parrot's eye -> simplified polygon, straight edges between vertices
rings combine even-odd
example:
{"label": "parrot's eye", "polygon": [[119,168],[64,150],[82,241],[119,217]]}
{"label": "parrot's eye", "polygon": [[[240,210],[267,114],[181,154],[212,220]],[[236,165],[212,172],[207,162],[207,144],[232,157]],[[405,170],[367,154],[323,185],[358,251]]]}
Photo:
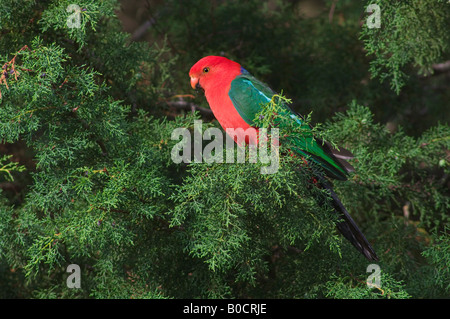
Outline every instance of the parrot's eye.
{"label": "parrot's eye", "polygon": [[208,73],[210,69],[208,68],[210,67],[206,67],[203,69],[203,73]]}

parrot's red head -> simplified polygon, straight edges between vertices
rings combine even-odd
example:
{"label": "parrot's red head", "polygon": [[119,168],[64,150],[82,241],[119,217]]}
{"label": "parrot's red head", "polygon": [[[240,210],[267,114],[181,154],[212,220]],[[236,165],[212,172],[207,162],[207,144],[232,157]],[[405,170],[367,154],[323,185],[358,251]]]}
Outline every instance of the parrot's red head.
{"label": "parrot's red head", "polygon": [[191,85],[193,89],[203,89],[209,105],[215,117],[220,123],[224,130],[231,128],[241,128],[245,130],[251,126],[240,116],[230,98],[229,93],[232,81],[235,80],[238,75],[242,74],[243,70],[239,64],[221,56],[206,56],[193,65],[189,73]]}
{"label": "parrot's red head", "polygon": [[223,86],[231,82],[235,77],[241,73],[241,66],[237,63],[221,56],[206,56],[193,65],[189,73],[192,88],[196,89],[203,88],[207,94],[209,90],[218,86]]}

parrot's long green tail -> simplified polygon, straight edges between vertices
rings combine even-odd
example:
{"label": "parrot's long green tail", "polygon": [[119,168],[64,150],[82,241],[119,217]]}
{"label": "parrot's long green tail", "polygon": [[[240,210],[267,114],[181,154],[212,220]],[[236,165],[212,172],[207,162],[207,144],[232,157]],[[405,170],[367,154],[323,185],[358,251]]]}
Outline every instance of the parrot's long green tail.
{"label": "parrot's long green tail", "polygon": [[372,247],[347,211],[332,188],[328,183],[323,177],[319,177],[320,183],[324,188],[328,189],[333,200],[333,205],[336,213],[340,214],[340,220],[337,225],[337,227],[344,237],[350,241],[356,249],[362,253],[368,260],[374,261],[378,261],[378,257]]}

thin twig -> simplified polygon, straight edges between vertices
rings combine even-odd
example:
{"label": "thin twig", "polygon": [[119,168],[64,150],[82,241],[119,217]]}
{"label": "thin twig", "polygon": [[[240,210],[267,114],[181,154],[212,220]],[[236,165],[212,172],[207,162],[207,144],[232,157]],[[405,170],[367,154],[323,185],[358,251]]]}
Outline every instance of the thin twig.
{"label": "thin twig", "polygon": [[328,17],[329,18],[329,22],[330,24],[332,23],[335,10],[336,4],[338,0],[334,0],[331,6]]}
{"label": "thin twig", "polygon": [[449,71],[450,71],[450,60],[444,62],[435,64],[432,65],[433,70],[437,73],[443,73]]}

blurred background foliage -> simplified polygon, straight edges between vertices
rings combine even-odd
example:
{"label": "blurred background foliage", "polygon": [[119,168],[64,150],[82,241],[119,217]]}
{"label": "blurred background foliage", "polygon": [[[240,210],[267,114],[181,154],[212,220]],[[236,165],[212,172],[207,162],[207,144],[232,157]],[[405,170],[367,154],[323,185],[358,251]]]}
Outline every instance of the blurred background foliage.
{"label": "blurred background foliage", "polygon": [[[301,113],[314,112],[314,120],[321,122],[336,112],[345,110],[349,101],[356,98],[364,105],[370,105],[378,121],[388,124],[392,130],[401,124],[408,133],[416,136],[440,119],[445,120],[450,118],[448,80],[449,40],[448,4],[444,1],[378,1],[366,2],[332,1],[192,1],[188,4],[178,1],[123,1],[120,16],[126,29],[142,40],[153,42],[166,40],[171,53],[176,57],[177,74],[173,74],[178,91],[191,92],[187,82],[183,81],[191,65],[201,57],[208,55],[224,55],[237,61],[277,91],[283,90],[285,95],[293,100],[293,107]],[[368,15],[365,10],[369,2],[380,5],[382,29],[368,29],[364,23]],[[148,27],[143,33],[141,26]],[[402,81],[394,85],[393,81]]]}

